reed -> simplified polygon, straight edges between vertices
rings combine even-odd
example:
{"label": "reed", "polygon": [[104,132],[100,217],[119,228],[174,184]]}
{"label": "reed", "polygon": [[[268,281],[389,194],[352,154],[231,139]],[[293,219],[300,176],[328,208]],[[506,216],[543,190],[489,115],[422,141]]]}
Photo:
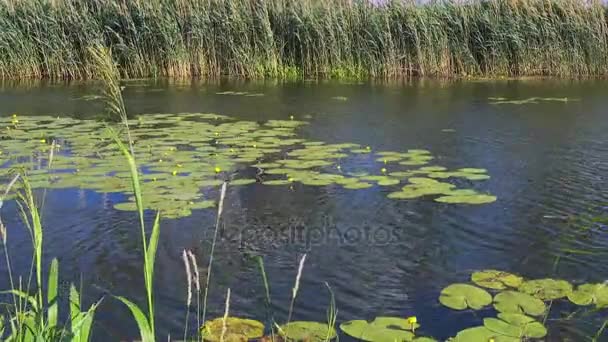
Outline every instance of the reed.
{"label": "reed", "polygon": [[608,74],[608,11],[600,0],[509,0],[435,1],[422,5],[413,0],[229,0],[127,0],[123,1],[107,0],[9,0],[0,3],[0,78],[101,78],[95,61],[87,51],[92,46],[99,44],[112,49],[121,77],[214,77],[226,75],[251,78],[274,77],[395,77],[416,75],[439,76],[525,76],[544,75],[567,76],[604,76]]}

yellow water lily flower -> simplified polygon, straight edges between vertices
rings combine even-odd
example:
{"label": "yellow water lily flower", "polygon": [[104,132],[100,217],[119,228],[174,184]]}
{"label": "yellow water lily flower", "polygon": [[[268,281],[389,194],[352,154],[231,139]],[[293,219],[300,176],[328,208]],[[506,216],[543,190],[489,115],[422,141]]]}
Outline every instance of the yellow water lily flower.
{"label": "yellow water lily flower", "polygon": [[370,146],[366,146],[366,150],[371,150],[371,147]]}
{"label": "yellow water lily flower", "polygon": [[177,175],[177,171],[175,169],[172,173],[173,176],[176,176]]}
{"label": "yellow water lily flower", "polygon": [[221,172],[221,168],[218,166],[216,166],[214,170],[215,170],[216,173],[220,173]]}
{"label": "yellow water lily flower", "polygon": [[41,139],[40,142],[42,143],[46,143],[46,139]]}
{"label": "yellow water lily flower", "polygon": [[294,116],[292,114],[290,117],[290,120],[294,120]]}
{"label": "yellow water lily flower", "polygon": [[382,168],[381,171],[382,173],[386,173],[387,171],[387,169],[386,168]]}
{"label": "yellow water lily flower", "polygon": [[411,325],[413,325],[417,323],[417,318],[416,316],[412,316],[407,318],[407,323]]}
{"label": "yellow water lily flower", "polygon": [[175,165],[179,168],[182,168],[183,165],[178,163],[178,164]]}

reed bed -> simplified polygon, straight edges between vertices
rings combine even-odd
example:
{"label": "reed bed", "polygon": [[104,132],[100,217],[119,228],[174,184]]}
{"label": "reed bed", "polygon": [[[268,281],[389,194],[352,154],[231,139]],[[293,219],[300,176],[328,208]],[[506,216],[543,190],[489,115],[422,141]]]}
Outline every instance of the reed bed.
{"label": "reed bed", "polygon": [[252,78],[275,77],[396,77],[417,75],[434,76],[608,76],[608,11],[600,0],[449,0],[418,4],[412,0],[122,0],[0,0],[0,78],[22,79],[27,78],[76,79],[98,78],[95,62],[87,51],[91,46],[99,44],[110,48],[123,78],[154,77],[209,77],[228,76]]}

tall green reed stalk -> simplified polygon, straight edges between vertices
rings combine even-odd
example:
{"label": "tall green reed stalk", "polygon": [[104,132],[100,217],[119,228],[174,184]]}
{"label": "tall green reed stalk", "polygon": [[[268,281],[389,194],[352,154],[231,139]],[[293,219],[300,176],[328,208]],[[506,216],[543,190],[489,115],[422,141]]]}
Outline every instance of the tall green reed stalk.
{"label": "tall green reed stalk", "polygon": [[608,75],[608,17],[605,2],[598,0],[451,0],[420,3],[413,0],[361,1],[339,0],[212,0],[138,1],[23,0],[0,2],[0,78],[104,78],[87,49],[99,43],[114,50],[114,57],[122,77],[214,77],[225,75],[240,77],[394,77],[418,75],[453,76],[527,76],[542,75],[573,76]]}
{"label": "tall green reed stalk", "polygon": [[147,302],[147,314],[134,303],[126,298],[120,296],[116,297],[128,307],[137,323],[143,342],[155,342],[155,321],[153,285],[155,260],[160,232],[160,212],[157,212],[152,229],[150,239],[147,239],[146,234],[143,199],[133,145],[129,129],[127,114],[124,104],[118,71],[113,61],[111,51],[101,46],[97,46],[89,49],[89,54],[95,62],[97,72],[102,78],[104,86],[104,96],[110,113],[118,116],[124,124],[129,147],[125,146],[117,132],[110,128],[108,129],[116,145],[125,158],[128,164],[132,183],[132,187],[138,211],[144,258],[143,270],[145,283]]}

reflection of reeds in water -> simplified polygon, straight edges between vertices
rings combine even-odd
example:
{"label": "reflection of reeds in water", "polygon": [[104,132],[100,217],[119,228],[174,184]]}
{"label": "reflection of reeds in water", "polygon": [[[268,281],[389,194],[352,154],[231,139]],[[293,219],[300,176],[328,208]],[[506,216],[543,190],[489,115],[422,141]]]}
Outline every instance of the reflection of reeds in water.
{"label": "reflection of reeds in water", "polygon": [[607,10],[602,1],[561,0],[540,0],[434,1],[419,5],[414,1],[230,0],[124,1],[102,0],[91,2],[67,0],[0,1],[0,78],[76,78],[99,77],[94,61],[85,49],[99,41],[113,48],[123,77],[173,76],[179,77],[228,75],[250,77],[283,76],[330,76],[334,77],[424,75],[605,75],[608,71],[608,39]]}

